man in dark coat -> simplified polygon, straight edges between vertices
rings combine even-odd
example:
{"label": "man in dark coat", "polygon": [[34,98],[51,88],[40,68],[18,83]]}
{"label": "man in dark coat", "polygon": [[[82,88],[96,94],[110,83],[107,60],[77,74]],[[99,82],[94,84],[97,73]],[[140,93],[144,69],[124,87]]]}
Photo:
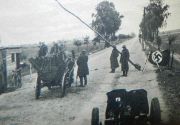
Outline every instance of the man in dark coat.
{"label": "man in dark coat", "polygon": [[116,68],[119,67],[118,59],[117,58],[119,55],[118,50],[117,52],[116,46],[113,46],[113,49],[110,57],[111,71],[110,73],[114,73]]}
{"label": "man in dark coat", "polygon": [[43,44],[45,43],[40,43],[40,48],[38,54],[39,57],[47,56],[46,55],[48,51],[48,49],[47,45]]}
{"label": "man in dark coat", "polygon": [[59,47],[57,43],[54,43],[50,51],[50,54],[55,54],[59,53]]}
{"label": "man in dark coat", "polygon": [[86,52],[87,51],[83,50],[77,60],[78,69],[77,73],[77,77],[78,75],[80,79],[80,86],[83,86],[83,79],[84,81],[84,85],[87,85],[87,75],[89,74],[88,63],[88,55],[87,57]]}
{"label": "man in dark coat", "polygon": [[127,76],[129,68],[128,62],[129,58],[130,57],[129,52],[125,45],[123,45],[122,49],[123,47],[123,49],[121,53],[120,61],[121,65],[121,69],[123,72],[123,76]]}

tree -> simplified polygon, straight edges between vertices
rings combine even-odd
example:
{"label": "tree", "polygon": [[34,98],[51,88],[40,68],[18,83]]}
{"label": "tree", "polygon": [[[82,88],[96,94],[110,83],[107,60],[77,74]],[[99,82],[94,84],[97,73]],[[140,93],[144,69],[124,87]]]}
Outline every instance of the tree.
{"label": "tree", "polygon": [[74,43],[73,43],[76,47],[77,45],[78,51],[79,53],[79,48],[82,44],[80,40],[74,40]]}
{"label": "tree", "polygon": [[[115,37],[115,33],[118,31],[121,24],[121,20],[123,17],[123,15],[120,15],[119,12],[117,12],[113,3],[112,2],[104,1],[100,3],[99,3],[96,8],[96,13],[94,14],[93,12],[92,16],[93,18],[92,23],[92,27],[105,37],[107,39],[111,39]],[[96,33],[96,37],[98,36]]]}
{"label": "tree", "polygon": [[162,43],[161,37],[159,36],[157,36],[156,41],[157,41],[158,49],[159,51],[160,49],[160,47]]}
{"label": "tree", "polygon": [[170,14],[168,11],[169,5],[165,4],[164,6],[163,0],[150,0],[150,2],[147,7],[144,8],[144,13],[143,18],[140,25],[140,28],[142,32],[142,37],[145,41],[146,40],[153,42],[155,38],[157,38],[159,34],[159,28],[164,27],[162,26],[166,25],[166,21],[167,19]]}

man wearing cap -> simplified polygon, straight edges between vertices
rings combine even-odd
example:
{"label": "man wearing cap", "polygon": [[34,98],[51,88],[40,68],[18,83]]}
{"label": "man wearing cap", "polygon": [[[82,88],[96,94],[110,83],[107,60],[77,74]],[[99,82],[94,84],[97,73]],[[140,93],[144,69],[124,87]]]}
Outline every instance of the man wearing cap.
{"label": "man wearing cap", "polygon": [[123,49],[121,53],[120,61],[121,65],[121,69],[123,72],[123,76],[127,76],[129,68],[128,62],[129,58],[130,57],[129,52],[125,45],[122,46]]}
{"label": "man wearing cap", "polygon": [[86,52],[87,51],[83,50],[77,60],[78,69],[77,73],[77,77],[78,75],[80,79],[80,85],[81,87],[85,85],[87,85],[87,75],[89,74],[88,61],[88,55],[87,57]]}
{"label": "man wearing cap", "polygon": [[110,73],[115,73],[115,69],[118,67],[119,67],[117,56],[118,58],[119,54],[117,50],[115,45],[114,44],[113,49],[110,57],[111,71]]}

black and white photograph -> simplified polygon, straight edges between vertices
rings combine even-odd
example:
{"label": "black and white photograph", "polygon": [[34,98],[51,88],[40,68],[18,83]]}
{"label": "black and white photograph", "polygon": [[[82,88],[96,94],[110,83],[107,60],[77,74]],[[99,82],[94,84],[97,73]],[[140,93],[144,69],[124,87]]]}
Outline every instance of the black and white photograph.
{"label": "black and white photograph", "polygon": [[180,125],[180,0],[0,0],[0,125]]}

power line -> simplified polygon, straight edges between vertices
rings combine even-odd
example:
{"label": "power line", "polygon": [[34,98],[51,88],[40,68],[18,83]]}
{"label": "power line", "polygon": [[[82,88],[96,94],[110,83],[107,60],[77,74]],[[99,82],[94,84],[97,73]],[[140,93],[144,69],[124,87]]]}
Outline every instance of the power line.
{"label": "power line", "polygon": [[62,8],[67,12],[74,16],[75,17],[85,25],[97,34],[106,42],[110,44],[110,46],[112,46],[109,41],[108,41],[97,31],[90,26],[79,17],[75,14],[67,9],[57,0],[55,0],[61,8]]}

